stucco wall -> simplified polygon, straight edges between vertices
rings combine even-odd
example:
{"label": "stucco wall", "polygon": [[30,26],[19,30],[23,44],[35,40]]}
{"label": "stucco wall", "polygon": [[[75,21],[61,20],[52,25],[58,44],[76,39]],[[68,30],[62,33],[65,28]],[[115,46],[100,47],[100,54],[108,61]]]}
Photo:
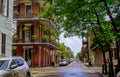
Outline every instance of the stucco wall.
{"label": "stucco wall", "polygon": [[6,46],[5,49],[6,47],[5,51],[5,53],[6,51],[5,56],[11,56],[12,54],[11,50],[12,52],[12,32],[13,18],[13,10],[12,12],[13,8],[13,1],[11,0],[9,2],[9,10],[8,17],[4,16],[0,14],[0,57],[2,55],[1,52],[1,47],[2,41],[1,36],[2,38],[1,34],[3,33],[6,34]]}

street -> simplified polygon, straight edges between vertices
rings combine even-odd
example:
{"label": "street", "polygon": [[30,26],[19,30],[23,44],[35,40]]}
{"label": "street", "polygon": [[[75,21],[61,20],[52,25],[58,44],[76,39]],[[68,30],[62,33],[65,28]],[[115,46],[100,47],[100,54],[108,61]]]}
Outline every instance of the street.
{"label": "street", "polygon": [[32,72],[33,77],[101,77],[98,73],[93,71],[86,67],[79,61],[75,61],[73,62],[67,66],[55,67],[41,69],[41,70],[37,68],[36,71],[34,67],[32,70],[33,74]]}

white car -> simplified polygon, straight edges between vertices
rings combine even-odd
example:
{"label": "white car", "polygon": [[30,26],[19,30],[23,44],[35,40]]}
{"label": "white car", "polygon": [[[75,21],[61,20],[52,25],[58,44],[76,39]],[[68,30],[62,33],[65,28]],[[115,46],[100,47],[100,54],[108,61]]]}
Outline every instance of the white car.
{"label": "white car", "polygon": [[28,65],[24,59],[20,57],[7,57],[9,58],[3,57],[5,58],[0,58],[0,77],[31,77],[29,70],[29,66]]}
{"label": "white car", "polygon": [[59,66],[64,66],[69,64],[67,60],[68,59],[61,59],[59,63]]}

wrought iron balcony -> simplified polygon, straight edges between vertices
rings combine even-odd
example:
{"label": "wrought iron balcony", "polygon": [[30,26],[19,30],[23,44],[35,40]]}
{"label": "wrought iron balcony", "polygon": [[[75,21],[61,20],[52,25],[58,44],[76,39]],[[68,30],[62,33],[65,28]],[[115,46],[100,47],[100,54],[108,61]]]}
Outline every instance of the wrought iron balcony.
{"label": "wrought iron balcony", "polygon": [[24,18],[37,18],[37,12],[36,14],[28,13],[20,13],[18,14],[13,14],[13,18],[15,19]]}

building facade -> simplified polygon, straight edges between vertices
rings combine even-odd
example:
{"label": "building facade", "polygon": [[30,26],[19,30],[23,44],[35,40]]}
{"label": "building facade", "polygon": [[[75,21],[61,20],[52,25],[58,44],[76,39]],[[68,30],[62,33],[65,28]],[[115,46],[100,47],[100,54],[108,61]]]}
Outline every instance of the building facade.
{"label": "building facade", "polygon": [[14,3],[14,10],[13,14],[14,16],[14,20],[17,21],[17,27],[16,32],[13,37],[12,51],[12,55],[19,56],[23,57],[26,61],[30,61],[30,65],[33,67],[42,67],[51,66],[51,63],[55,63],[55,62],[57,59],[56,53],[58,49],[57,45],[58,39],[57,40],[58,32],[56,26],[53,20],[49,20],[44,18],[38,18],[38,15],[41,10],[40,11],[40,7],[43,2],[44,1],[38,0],[33,1],[35,2],[30,2],[30,0],[15,0]]}
{"label": "building facade", "polygon": [[12,33],[13,19],[13,10],[12,12],[13,8],[13,1],[11,0],[12,1],[8,0],[0,0],[0,57],[5,57],[6,56],[7,57],[13,55],[11,54],[12,52]]}

